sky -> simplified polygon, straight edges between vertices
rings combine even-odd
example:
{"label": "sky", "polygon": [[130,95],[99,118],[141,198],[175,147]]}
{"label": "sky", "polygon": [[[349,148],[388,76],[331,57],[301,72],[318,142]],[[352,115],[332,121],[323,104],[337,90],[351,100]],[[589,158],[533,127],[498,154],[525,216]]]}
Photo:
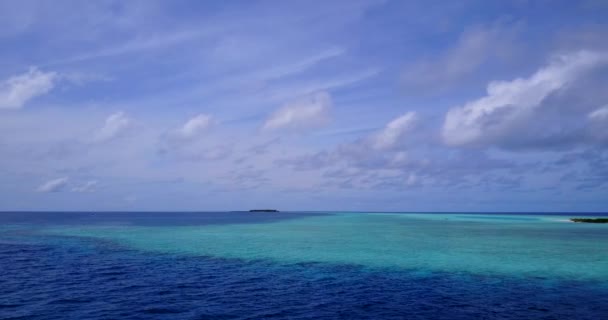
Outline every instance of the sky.
{"label": "sky", "polygon": [[388,0],[282,1],[54,1],[0,0],[0,210],[169,211],[244,210],[248,209],[382,211],[608,211],[608,0],[559,1],[392,1]]}

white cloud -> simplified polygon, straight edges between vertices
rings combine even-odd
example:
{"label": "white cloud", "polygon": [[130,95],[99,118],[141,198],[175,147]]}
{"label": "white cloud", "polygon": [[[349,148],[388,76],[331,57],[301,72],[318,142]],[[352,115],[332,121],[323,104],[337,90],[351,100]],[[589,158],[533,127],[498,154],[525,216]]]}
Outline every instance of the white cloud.
{"label": "white cloud", "polygon": [[321,126],[329,122],[329,111],[332,105],[331,96],[326,92],[318,92],[318,93],[310,95],[298,101],[286,105],[275,112],[267,119],[263,126],[263,130],[290,129],[297,129]]}
{"label": "white cloud", "polygon": [[26,73],[11,77],[0,84],[0,109],[17,109],[21,108],[30,100],[38,96],[43,95],[52,90],[58,77],[57,73],[53,72],[43,72],[32,66]]}
{"label": "white cloud", "polygon": [[116,112],[108,117],[105,121],[104,125],[94,133],[93,142],[103,142],[111,140],[117,137],[125,132],[131,125],[131,121],[124,112]]}
{"label": "white cloud", "polygon": [[66,177],[63,177],[55,179],[46,182],[39,186],[37,189],[38,192],[48,193],[51,192],[57,192],[61,191],[67,186],[68,182],[68,178]]}
{"label": "white cloud", "polygon": [[91,180],[72,188],[73,193],[74,192],[90,192],[94,191],[94,190],[98,183],[99,182],[95,180]]}
{"label": "white cloud", "polygon": [[548,96],[566,87],[587,72],[600,65],[608,63],[608,55],[604,52],[580,51],[572,54],[558,56],[546,66],[540,69],[528,78],[520,78],[509,81],[493,81],[487,87],[487,95],[467,103],[464,106],[453,108],[447,113],[442,130],[443,139],[446,144],[455,146],[473,144],[483,144],[517,132],[515,125],[520,121],[527,118]]}
{"label": "white cloud", "polygon": [[190,119],[182,126],[176,130],[176,133],[179,137],[188,139],[197,136],[202,132],[206,130],[213,125],[213,119],[210,115],[204,114],[200,114]]}
{"label": "white cloud", "polygon": [[396,145],[406,132],[410,130],[415,122],[416,118],[415,112],[408,112],[403,115],[395,119],[390,122],[378,133],[373,137],[372,142],[372,146],[377,149],[387,149],[392,147]]}

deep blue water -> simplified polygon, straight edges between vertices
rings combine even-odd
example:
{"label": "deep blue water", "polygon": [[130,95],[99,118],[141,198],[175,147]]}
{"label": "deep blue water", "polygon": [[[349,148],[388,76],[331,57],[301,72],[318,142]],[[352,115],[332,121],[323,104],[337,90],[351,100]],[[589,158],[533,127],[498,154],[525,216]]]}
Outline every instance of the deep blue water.
{"label": "deep blue water", "polygon": [[608,319],[608,287],[605,283],[551,278],[540,274],[533,278],[499,275],[478,275],[465,272],[442,272],[423,270],[372,269],[354,265],[341,265],[322,263],[280,263],[262,259],[253,261],[149,252],[132,249],[113,242],[96,239],[47,235],[38,232],[36,226],[49,224],[78,223],[88,224],[119,223],[148,225],[167,224],[186,224],[265,223],[279,219],[298,219],[297,215],[253,216],[243,213],[234,214],[228,219],[225,214],[211,214],[204,216],[193,214],[116,214],[107,216],[70,214],[30,214],[0,214],[0,227],[11,228],[0,233],[0,319]]}

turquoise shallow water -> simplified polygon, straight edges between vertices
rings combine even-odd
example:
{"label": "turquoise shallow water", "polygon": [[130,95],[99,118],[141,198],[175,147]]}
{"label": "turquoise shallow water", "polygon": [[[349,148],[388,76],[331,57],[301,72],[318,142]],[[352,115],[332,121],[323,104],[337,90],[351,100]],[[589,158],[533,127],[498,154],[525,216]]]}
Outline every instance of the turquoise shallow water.
{"label": "turquoise shallow water", "polygon": [[392,214],[370,213],[335,213],[262,223],[244,223],[174,226],[148,226],[121,224],[50,226],[42,231],[46,234],[83,237],[110,241],[126,247],[144,251],[184,255],[273,261],[279,263],[301,263],[312,262],[356,265],[373,269],[384,268],[423,272],[427,271],[492,275],[508,275],[518,277],[534,277],[608,282],[608,225],[570,223],[565,216],[450,214]]}

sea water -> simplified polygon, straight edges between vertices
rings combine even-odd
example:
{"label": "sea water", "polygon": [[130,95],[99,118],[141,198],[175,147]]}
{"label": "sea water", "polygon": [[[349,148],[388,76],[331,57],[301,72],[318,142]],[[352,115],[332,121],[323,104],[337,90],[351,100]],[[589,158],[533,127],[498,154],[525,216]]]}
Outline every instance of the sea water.
{"label": "sea water", "polygon": [[0,215],[0,266],[4,272],[0,276],[0,317],[53,319],[59,317],[97,319],[117,318],[224,319],[288,318],[293,319],[331,318],[421,318],[465,319],[476,318],[499,319],[537,318],[542,319],[600,319],[608,315],[608,225],[572,223],[563,215],[482,214],[322,213],[7,213]]}

